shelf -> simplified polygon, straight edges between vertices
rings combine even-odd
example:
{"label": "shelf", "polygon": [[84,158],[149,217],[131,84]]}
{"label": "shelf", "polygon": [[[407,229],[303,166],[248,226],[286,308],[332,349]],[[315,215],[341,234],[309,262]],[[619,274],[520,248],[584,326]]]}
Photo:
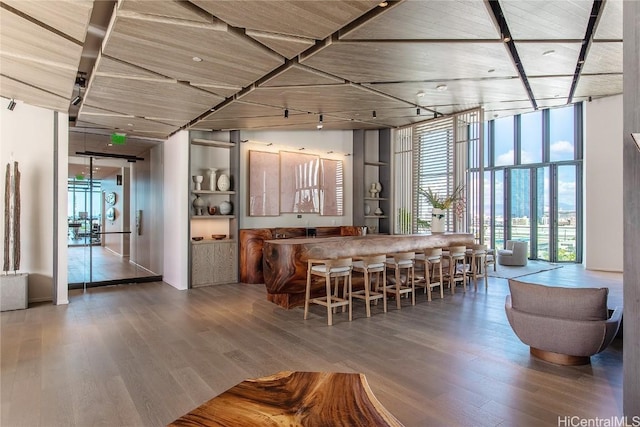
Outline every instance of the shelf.
{"label": "shelf", "polygon": [[363,163],[367,166],[388,166],[388,163],[384,162],[364,161],[366,162]]}
{"label": "shelf", "polygon": [[229,142],[211,140],[195,138],[191,140],[191,144],[210,147],[227,148],[231,148],[235,146],[235,143]]}
{"label": "shelf", "polygon": [[223,243],[236,243],[235,239],[226,238],[224,239],[216,239],[206,238],[202,240],[195,241],[191,238],[191,244],[197,245],[202,244]]}
{"label": "shelf", "polygon": [[205,195],[233,195],[237,193],[234,191],[222,191],[202,190],[191,190],[192,194]]}
{"label": "shelf", "polygon": [[388,216],[386,215],[365,215],[364,218],[367,219],[371,219],[388,218]]}
{"label": "shelf", "polygon": [[369,201],[385,201],[389,199],[387,198],[383,198],[381,197],[377,198],[365,197],[364,200]]}
{"label": "shelf", "polygon": [[235,215],[192,215],[191,218],[193,220],[207,220],[226,219],[231,219],[235,218]]}

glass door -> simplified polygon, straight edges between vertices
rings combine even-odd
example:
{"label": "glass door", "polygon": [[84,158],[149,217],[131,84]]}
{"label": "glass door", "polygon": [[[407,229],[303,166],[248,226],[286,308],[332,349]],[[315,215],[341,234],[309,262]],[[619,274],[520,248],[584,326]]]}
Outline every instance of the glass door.
{"label": "glass door", "polygon": [[144,229],[143,216],[146,201],[150,197],[148,189],[148,167],[141,158],[134,163],[126,159],[85,156],[81,162],[86,164],[83,179],[80,175],[69,178],[69,289],[84,289],[88,287],[161,280],[161,276],[153,271],[150,262],[155,252],[151,246],[148,232]]}

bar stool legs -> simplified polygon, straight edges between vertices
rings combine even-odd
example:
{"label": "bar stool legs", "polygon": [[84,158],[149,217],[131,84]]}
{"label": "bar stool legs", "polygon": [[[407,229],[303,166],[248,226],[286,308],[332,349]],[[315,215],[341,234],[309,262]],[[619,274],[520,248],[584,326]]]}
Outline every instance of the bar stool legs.
{"label": "bar stool legs", "polygon": [[[349,321],[352,321],[352,283],[351,279],[352,263],[352,258],[344,258],[342,259],[330,259],[324,260],[308,259],[308,265],[305,293],[304,320],[308,318],[309,305],[312,303],[327,307],[327,322],[330,327],[333,323],[333,308],[342,307],[348,306],[349,314]],[[326,296],[311,298],[311,279],[313,275],[325,278]],[[345,282],[345,290],[342,299],[338,295],[338,279],[342,277]],[[331,279],[335,278],[335,294],[332,292]]]}

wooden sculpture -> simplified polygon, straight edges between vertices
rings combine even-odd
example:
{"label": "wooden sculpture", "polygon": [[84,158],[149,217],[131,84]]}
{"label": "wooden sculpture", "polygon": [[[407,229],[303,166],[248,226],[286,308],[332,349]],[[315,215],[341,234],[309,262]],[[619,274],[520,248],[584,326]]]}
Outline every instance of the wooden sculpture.
{"label": "wooden sculpture", "polygon": [[18,271],[20,267],[20,175],[18,162],[14,162],[14,166],[13,177],[11,173],[11,167],[9,163],[6,165],[5,182],[5,195],[4,199],[5,203],[4,216],[4,241],[3,272],[14,271],[14,273]]}

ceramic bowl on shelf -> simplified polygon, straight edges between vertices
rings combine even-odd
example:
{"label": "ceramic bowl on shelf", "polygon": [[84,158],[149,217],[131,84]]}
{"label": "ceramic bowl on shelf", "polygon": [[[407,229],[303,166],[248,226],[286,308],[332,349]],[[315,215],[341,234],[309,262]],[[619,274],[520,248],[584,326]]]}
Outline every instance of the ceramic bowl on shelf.
{"label": "ceramic bowl on shelf", "polygon": [[192,240],[195,241],[200,241],[204,239],[202,236],[195,236],[197,237],[192,237]]}
{"label": "ceramic bowl on shelf", "polygon": [[226,238],[226,235],[224,234],[212,234],[211,237],[212,239],[217,240],[221,240]]}

